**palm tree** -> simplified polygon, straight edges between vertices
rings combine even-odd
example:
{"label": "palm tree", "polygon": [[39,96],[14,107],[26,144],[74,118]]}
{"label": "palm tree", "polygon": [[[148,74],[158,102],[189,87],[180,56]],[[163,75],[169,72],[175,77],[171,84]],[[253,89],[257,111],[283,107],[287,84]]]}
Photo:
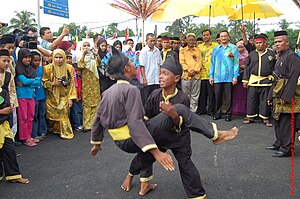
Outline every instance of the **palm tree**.
{"label": "palm tree", "polygon": [[10,24],[9,29],[19,29],[23,30],[26,27],[37,27],[36,21],[34,17],[35,15],[34,13],[24,10],[19,12],[15,11],[16,15],[16,17],[11,19],[10,22],[11,26]]}
{"label": "palm tree", "polygon": [[286,19],[282,19],[279,23],[279,27],[283,30],[287,29],[288,28],[290,24],[288,23]]}

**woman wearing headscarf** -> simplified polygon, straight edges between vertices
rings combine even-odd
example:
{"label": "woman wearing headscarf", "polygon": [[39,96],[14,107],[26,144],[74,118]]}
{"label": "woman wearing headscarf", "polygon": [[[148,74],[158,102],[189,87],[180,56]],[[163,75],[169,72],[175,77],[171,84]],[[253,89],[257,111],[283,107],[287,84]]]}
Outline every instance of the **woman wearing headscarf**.
{"label": "woman wearing headscarf", "polygon": [[243,73],[249,54],[245,47],[242,40],[236,43],[236,44],[238,48],[239,55],[239,59],[240,75],[238,79],[238,83],[233,87],[233,93],[232,110],[232,114],[235,115],[246,115],[247,109],[247,89],[244,88],[243,85],[242,81]]}
{"label": "woman wearing headscarf", "polygon": [[101,93],[102,93],[115,83],[116,83],[116,81],[109,78],[107,73],[106,73],[108,62],[108,60],[113,56],[108,52],[107,51],[107,42],[105,39],[101,38],[97,43],[98,51],[98,53],[101,59],[101,64],[99,76],[100,78],[100,89]]}
{"label": "woman wearing headscarf", "polygon": [[84,41],[81,48],[81,56],[78,60],[78,69],[82,71],[82,95],[83,117],[83,122],[84,130],[87,131],[91,130],[94,119],[96,114],[97,108],[100,102],[100,83],[99,76],[98,67],[101,63],[101,59],[98,53],[98,49],[93,48],[91,52],[91,45],[88,41]]}
{"label": "woman wearing headscarf", "polygon": [[60,49],[56,49],[53,53],[52,58],[52,63],[45,66],[43,75],[42,79],[43,85],[45,89],[46,95],[46,117],[49,131],[60,135],[61,138],[68,139],[72,139],[74,136],[72,128],[68,117],[69,109],[72,105],[72,100],[77,98],[74,82],[73,75],[74,77],[72,66],[66,63],[66,56],[64,51]]}
{"label": "woman wearing headscarf", "polygon": [[15,80],[17,84],[16,86],[16,90],[18,101],[19,106],[18,107],[18,112],[19,134],[20,141],[24,141],[24,145],[31,147],[36,146],[39,139],[31,138],[33,121],[34,117],[35,107],[35,102],[34,97],[35,95],[34,88],[41,85],[40,82],[40,78],[36,76],[36,72],[31,65],[31,52],[26,48],[21,48],[18,53],[18,60],[16,66],[16,75]]}

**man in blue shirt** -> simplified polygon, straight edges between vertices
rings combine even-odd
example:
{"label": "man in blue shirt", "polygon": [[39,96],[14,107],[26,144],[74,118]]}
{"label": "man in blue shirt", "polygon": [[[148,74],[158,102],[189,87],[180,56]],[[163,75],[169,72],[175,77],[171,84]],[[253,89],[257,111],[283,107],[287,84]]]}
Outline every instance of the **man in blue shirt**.
{"label": "man in blue shirt", "polygon": [[215,100],[215,113],[213,119],[216,120],[220,119],[222,114],[221,110],[222,100],[223,93],[225,92],[226,98],[226,106],[225,121],[230,123],[231,119],[231,114],[232,108],[231,110],[232,98],[232,86],[237,83],[237,79],[239,75],[239,59],[238,48],[234,45],[230,43],[230,37],[228,31],[225,30],[220,32],[221,44],[213,49],[211,61],[210,66],[209,76],[209,80],[210,84],[214,86]]}

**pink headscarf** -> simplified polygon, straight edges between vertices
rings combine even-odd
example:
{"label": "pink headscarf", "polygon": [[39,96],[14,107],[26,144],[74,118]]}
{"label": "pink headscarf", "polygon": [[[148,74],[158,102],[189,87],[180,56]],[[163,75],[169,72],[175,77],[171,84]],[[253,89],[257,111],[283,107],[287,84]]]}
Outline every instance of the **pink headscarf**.
{"label": "pink headscarf", "polygon": [[249,54],[245,47],[244,46],[243,41],[240,41],[236,43],[237,48],[238,47],[241,46],[245,49],[244,50],[241,54],[239,51],[239,64],[241,65],[245,65],[246,63],[247,57],[248,59]]}

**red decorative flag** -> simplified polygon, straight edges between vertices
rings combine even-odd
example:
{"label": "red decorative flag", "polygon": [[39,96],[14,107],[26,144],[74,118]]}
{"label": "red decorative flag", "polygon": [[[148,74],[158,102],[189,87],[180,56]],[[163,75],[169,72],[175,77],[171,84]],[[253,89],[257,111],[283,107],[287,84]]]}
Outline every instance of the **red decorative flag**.
{"label": "red decorative flag", "polygon": [[116,39],[117,37],[117,31],[119,30],[116,30],[112,38],[112,39]]}
{"label": "red decorative flag", "polygon": [[127,27],[125,35],[125,40],[129,39],[129,32],[128,27]]}

